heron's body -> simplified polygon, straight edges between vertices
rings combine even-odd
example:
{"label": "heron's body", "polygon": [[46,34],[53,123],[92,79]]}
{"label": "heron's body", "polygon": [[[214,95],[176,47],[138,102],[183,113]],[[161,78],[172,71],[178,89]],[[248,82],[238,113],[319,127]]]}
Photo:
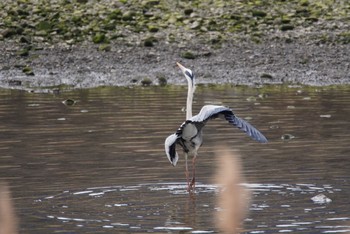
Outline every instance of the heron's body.
{"label": "heron's body", "polygon": [[[189,192],[194,187],[195,181],[195,164],[198,150],[202,144],[202,129],[210,119],[221,118],[226,119],[229,123],[243,131],[252,138],[262,143],[266,143],[268,139],[255,128],[247,122],[235,116],[232,110],[228,107],[215,105],[204,105],[198,115],[192,116],[192,107],[193,95],[195,88],[194,76],[191,70],[184,67],[178,63],[178,64],[188,81],[188,88],[187,107],[186,120],[179,128],[176,132],[168,137],[165,142],[165,149],[167,157],[174,167],[177,163],[179,157],[176,151],[176,145],[180,145],[182,148],[185,156],[186,168],[186,174]],[[193,178],[190,184],[189,180],[189,175],[187,163],[188,156],[192,157],[192,162],[193,164],[192,173]]]}

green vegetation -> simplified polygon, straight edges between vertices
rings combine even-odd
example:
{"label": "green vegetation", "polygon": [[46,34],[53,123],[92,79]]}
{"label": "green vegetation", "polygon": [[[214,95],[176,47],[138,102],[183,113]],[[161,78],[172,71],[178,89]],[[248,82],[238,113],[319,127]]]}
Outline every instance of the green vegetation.
{"label": "green vegetation", "polygon": [[195,59],[196,57],[196,56],[193,52],[189,51],[185,51],[181,53],[181,57],[187,59]]}
{"label": "green vegetation", "polygon": [[[74,0],[2,0],[0,4],[0,17],[2,21],[0,25],[0,41],[14,40],[23,43],[48,43],[53,44],[63,42],[70,44],[85,42],[102,43],[102,44],[114,42],[148,46],[154,46],[154,41],[144,40],[145,37],[153,37],[160,41],[167,41],[171,43],[177,43],[194,37],[205,43],[219,42],[210,35],[216,35],[220,42],[227,40],[243,40],[250,39],[257,42],[274,39],[298,38],[310,40],[320,43],[350,43],[349,32],[346,26],[349,22],[350,6],[347,1],[321,0],[273,0],[199,0],[189,1],[181,0],[177,1],[163,0],[121,0],[117,1],[109,0],[100,1]],[[26,56],[25,52],[22,56]]]}
{"label": "green vegetation", "polygon": [[27,66],[25,66],[22,70],[22,72],[28,76],[34,76],[34,73],[31,67]]}

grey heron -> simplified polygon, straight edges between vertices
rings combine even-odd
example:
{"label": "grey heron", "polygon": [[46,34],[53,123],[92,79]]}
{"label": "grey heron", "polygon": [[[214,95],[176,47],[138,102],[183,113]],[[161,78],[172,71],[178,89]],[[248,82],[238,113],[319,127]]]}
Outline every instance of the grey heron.
{"label": "grey heron", "polygon": [[[221,117],[227,120],[229,123],[243,131],[252,138],[257,141],[265,144],[267,141],[266,137],[250,124],[242,119],[236,116],[230,108],[224,106],[214,105],[207,105],[203,106],[198,115],[192,116],[192,107],[193,97],[195,90],[195,77],[192,71],[179,63],[177,64],[188,81],[188,90],[186,110],[186,121],[181,124],[177,131],[166,138],[165,143],[165,151],[168,159],[173,166],[176,166],[179,157],[176,151],[176,144],[182,147],[184,153],[186,166],[186,171],[185,171],[187,183],[187,189],[189,192],[195,187],[195,165],[198,151],[202,143],[202,129],[209,120]],[[192,178],[191,182],[189,181],[188,160],[188,156],[192,157]]]}

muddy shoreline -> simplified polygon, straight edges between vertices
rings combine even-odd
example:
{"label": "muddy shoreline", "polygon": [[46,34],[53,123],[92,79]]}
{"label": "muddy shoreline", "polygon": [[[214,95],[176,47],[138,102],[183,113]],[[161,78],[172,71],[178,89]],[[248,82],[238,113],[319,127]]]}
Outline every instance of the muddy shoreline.
{"label": "muddy shoreline", "polygon": [[[168,44],[159,44],[153,47],[111,45],[110,51],[99,51],[96,45],[78,45],[66,47],[56,45],[33,51],[26,57],[21,56],[16,53],[19,46],[15,44],[9,46],[4,44],[1,47],[2,56],[0,62],[0,84],[1,88],[36,89],[65,85],[75,88],[88,88],[102,86],[157,85],[164,84],[164,80],[169,84],[184,84],[181,74],[174,62],[179,61],[194,71],[196,75],[198,83],[228,84],[239,85],[284,84],[299,84],[316,86],[350,84],[350,58],[349,54],[350,45],[320,45],[301,43],[275,43],[268,44],[242,43],[237,44],[229,43],[222,44],[222,48],[214,49],[204,45],[197,45],[179,46]],[[186,59],[181,56],[182,51],[190,51],[195,55],[195,59]],[[32,69],[33,74],[26,75],[22,69],[27,66]]]}

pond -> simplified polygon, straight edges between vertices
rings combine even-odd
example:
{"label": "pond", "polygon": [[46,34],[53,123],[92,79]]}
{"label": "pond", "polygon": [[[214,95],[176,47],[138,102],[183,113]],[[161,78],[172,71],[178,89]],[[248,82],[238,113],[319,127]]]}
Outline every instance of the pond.
{"label": "pond", "polygon": [[[135,88],[107,87],[78,90],[69,90],[59,93],[33,93],[16,90],[0,90],[0,132],[0,179],[9,185],[20,226],[20,233],[103,233],[138,232],[211,233],[219,232],[213,216],[221,210],[215,202],[219,191],[213,180],[218,146],[224,143],[230,151],[239,153],[243,164],[243,173],[246,179],[244,186],[251,191],[252,197],[248,215],[243,224],[243,233],[269,233],[286,232],[309,233],[335,233],[350,230],[350,209],[349,205],[350,189],[350,124],[350,87],[261,86],[256,87],[212,86],[198,86],[195,96],[194,113],[206,104],[216,104],[230,106],[238,116],[250,122],[270,140],[268,144],[257,143],[240,131],[221,120],[213,120],[204,128],[204,143],[199,152],[196,175],[197,184],[195,196],[189,196],[186,192],[184,169],[184,160],[181,153],[177,167],[172,167],[164,153],[164,139],[175,131],[185,119],[184,109],[188,87],[159,87]],[[329,200],[317,203],[311,199],[321,193]],[[74,105],[69,106],[62,103],[66,99],[75,100]]]}

